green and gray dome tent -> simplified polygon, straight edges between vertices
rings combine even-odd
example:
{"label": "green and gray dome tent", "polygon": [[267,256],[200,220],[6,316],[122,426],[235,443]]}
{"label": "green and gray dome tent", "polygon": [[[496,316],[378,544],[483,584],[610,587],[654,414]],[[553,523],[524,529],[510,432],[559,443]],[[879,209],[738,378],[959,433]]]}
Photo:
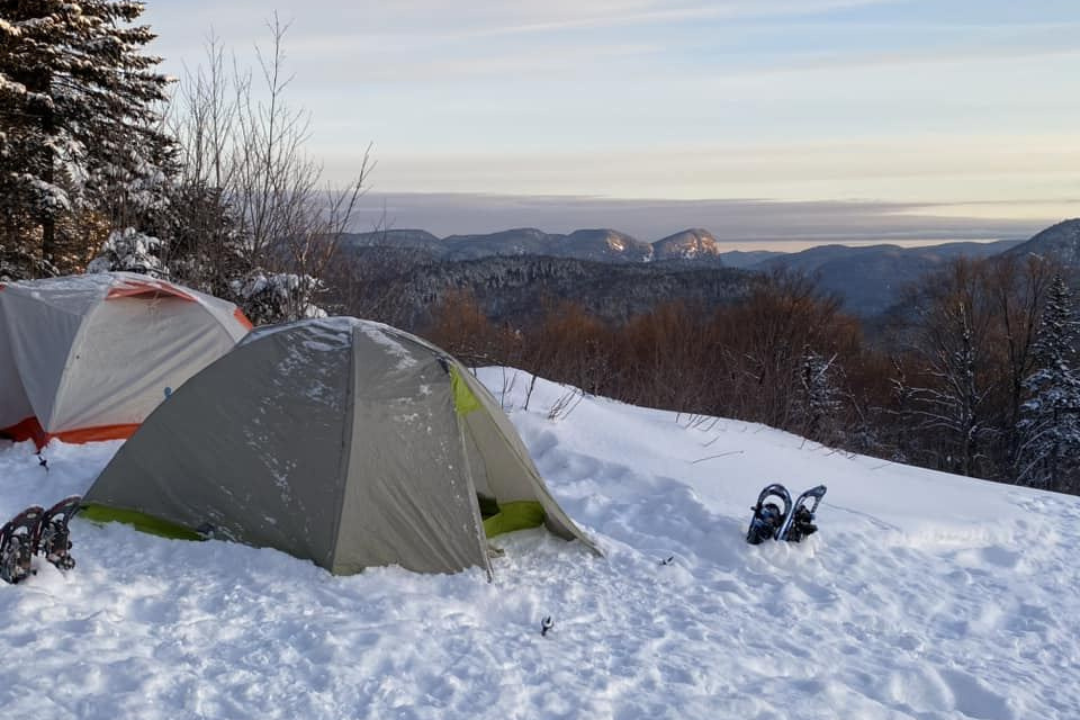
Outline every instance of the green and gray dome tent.
{"label": "green and gray dome tent", "polygon": [[[430,343],[385,325],[347,317],[304,321],[257,330],[232,351],[193,377],[160,406],[115,456],[84,497],[89,518],[129,520],[146,530],[190,536],[197,533],[280,550],[312,561],[336,574],[354,574],[366,567],[396,564],[418,572],[453,572],[476,565],[491,573],[487,536],[501,530],[543,524],[555,534],[599,552],[552,498],[521,440],[497,402],[461,364]],[[484,521],[481,506],[495,515]]]}

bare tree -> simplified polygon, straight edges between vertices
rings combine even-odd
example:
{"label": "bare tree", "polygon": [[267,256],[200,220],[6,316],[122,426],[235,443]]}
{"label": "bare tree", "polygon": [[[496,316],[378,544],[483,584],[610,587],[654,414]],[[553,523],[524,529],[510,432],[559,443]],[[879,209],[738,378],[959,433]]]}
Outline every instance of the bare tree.
{"label": "bare tree", "polygon": [[[246,252],[259,268],[279,273],[278,279],[288,286],[279,290],[283,314],[290,319],[306,315],[322,285],[318,281],[333,259],[372,169],[370,145],[366,148],[357,173],[342,191],[322,186],[322,167],[305,153],[304,147],[310,136],[310,114],[287,103],[286,92],[295,77],[286,71],[284,40],[290,26],[275,15],[268,25],[271,35],[270,53],[256,47],[259,64],[259,85],[264,99],[256,99],[250,77],[240,77],[237,83],[236,146],[240,149],[231,198]],[[269,283],[264,273],[258,272],[252,282]]]}
{"label": "bare tree", "polygon": [[986,290],[991,309],[997,320],[993,343],[1002,355],[1004,389],[1006,394],[1001,426],[1005,435],[1003,444],[1004,456],[1000,460],[1003,467],[1011,467],[1015,461],[1020,440],[1016,429],[1019,423],[1024,396],[1024,381],[1032,372],[1036,358],[1035,346],[1040,317],[1054,277],[1060,272],[1060,265],[1051,260],[1034,256],[1023,258],[1005,255],[986,264]]}
{"label": "bare tree", "polygon": [[911,329],[912,352],[918,358],[921,372],[929,382],[910,390],[916,407],[912,414],[919,428],[938,438],[939,447],[933,452],[944,459],[947,469],[967,475],[978,475],[985,441],[996,431],[990,407],[996,378],[990,367],[991,356],[990,345],[993,314],[985,293],[982,265],[960,258],[942,272],[913,290],[912,304],[917,310]]}
{"label": "bare tree", "polygon": [[177,279],[239,303],[255,323],[297,319],[318,312],[316,305],[344,234],[374,166],[370,145],[365,149],[355,175],[342,187],[333,187],[323,181],[323,167],[304,150],[310,137],[310,113],[289,103],[288,92],[294,78],[287,70],[284,43],[289,27],[275,14],[268,24],[271,39],[267,50],[257,46],[257,73],[241,70],[235,60],[229,65],[223,45],[212,34],[207,41],[204,64],[186,72],[169,111],[169,127],[180,148],[181,176],[174,188],[171,215],[163,249],[165,268]]}

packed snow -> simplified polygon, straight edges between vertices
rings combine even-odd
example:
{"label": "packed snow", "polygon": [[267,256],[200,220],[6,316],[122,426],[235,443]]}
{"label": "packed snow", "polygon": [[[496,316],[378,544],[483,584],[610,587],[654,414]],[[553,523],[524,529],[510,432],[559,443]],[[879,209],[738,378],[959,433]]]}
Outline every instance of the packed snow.
{"label": "packed snow", "polygon": [[[48,565],[19,587],[0,584],[0,651],[5,662],[0,704],[8,717],[89,718],[757,718],[1005,719],[1077,717],[1080,712],[1080,570],[1080,499],[967,479],[845,454],[760,425],[638,408],[594,397],[567,404],[568,389],[542,381],[500,369],[483,369],[479,376],[505,404],[559,502],[605,549],[603,559],[537,529],[496,538],[507,554],[496,560],[493,583],[479,569],[449,576],[420,575],[389,567],[341,578],[280,552],[215,541],[195,543],[145,536],[125,526],[72,522],[77,568],[65,575]],[[0,444],[0,516],[85,490],[120,445],[49,446],[43,469],[29,444]],[[800,544],[746,545],[750,506],[768,482],[780,482],[797,492],[824,482],[829,491],[818,513],[819,533]],[[554,628],[541,637],[541,620],[550,615]]]}

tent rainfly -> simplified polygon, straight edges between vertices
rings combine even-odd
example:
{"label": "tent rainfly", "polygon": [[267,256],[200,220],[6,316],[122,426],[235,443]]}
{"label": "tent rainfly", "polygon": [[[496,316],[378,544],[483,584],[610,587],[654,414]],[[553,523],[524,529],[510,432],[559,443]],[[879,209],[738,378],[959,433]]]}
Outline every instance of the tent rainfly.
{"label": "tent rainfly", "polygon": [[166,395],[230,349],[251,329],[251,325],[235,305],[172,283],[132,273],[114,272],[0,284],[0,435],[19,440],[33,439],[41,448],[54,436],[70,443],[129,437]]}
{"label": "tent rainfly", "polygon": [[477,565],[491,574],[488,537],[502,531],[543,524],[554,534],[598,551],[558,505],[546,487],[516,431],[494,398],[457,360],[419,338],[379,323],[341,317],[297,322],[254,331],[236,349],[199,373],[161,405],[117,454],[86,494],[84,514],[91,519],[129,521],[144,530],[177,537],[213,537],[282,550],[339,574],[352,574],[373,566],[398,565],[417,572],[454,572]]}

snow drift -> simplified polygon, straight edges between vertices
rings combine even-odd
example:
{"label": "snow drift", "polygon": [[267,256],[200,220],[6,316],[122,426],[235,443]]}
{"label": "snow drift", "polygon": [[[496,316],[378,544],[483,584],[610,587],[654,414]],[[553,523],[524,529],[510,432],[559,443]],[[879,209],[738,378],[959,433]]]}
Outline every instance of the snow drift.
{"label": "snow drift", "polygon": [[[219,542],[193,543],[148,537],[123,526],[73,521],[77,568],[66,577],[48,565],[23,586],[0,586],[0,647],[7,662],[0,700],[10,714],[68,718],[339,718],[343,717],[648,718],[1072,718],[1080,704],[1074,669],[1080,662],[1080,577],[1074,557],[1080,541],[1080,500],[846,455],[762,426],[639,408],[591,397],[567,403],[568,389],[539,380],[528,398],[529,378],[513,371],[487,368],[479,376],[507,408],[560,504],[604,546],[606,559],[534,529],[501,537],[494,583],[478,570],[428,577],[389,567],[341,578],[281,553]],[[86,489],[119,445],[49,446],[49,472],[40,467],[30,444],[0,445],[0,515]],[[817,514],[821,531],[804,543],[749,546],[743,540],[756,492],[772,480],[798,491],[824,481],[830,490]],[[548,615],[555,627],[541,638],[540,621]]]}

